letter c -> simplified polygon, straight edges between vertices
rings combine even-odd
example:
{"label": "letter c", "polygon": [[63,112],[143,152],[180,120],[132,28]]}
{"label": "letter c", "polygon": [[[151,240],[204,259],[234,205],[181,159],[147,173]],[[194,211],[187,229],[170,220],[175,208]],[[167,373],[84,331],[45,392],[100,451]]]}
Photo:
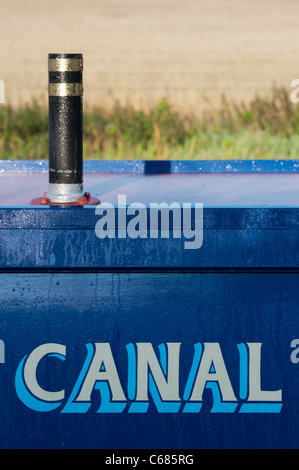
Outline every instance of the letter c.
{"label": "letter c", "polygon": [[36,376],[37,367],[42,358],[47,355],[56,357],[61,360],[65,360],[66,352],[66,346],[54,343],[48,343],[40,346],[33,350],[29,356],[25,356],[19,365],[16,373],[15,382],[17,395],[24,404],[30,408],[37,411],[51,411],[59,406],[64,398],[65,392],[64,390],[53,392],[45,390],[38,384]]}

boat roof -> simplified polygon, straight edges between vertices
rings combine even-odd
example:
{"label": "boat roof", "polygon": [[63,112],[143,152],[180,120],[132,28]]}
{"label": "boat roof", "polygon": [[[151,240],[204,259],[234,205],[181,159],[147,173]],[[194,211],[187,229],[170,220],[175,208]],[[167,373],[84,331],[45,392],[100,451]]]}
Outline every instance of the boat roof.
{"label": "boat roof", "polygon": [[[221,207],[294,207],[299,206],[299,160],[246,160],[180,161],[92,160],[84,161],[84,189],[100,200],[117,206],[119,195],[125,195],[127,203],[139,202],[148,206],[152,203],[201,203],[206,207],[212,206]],[[29,206],[32,199],[43,196],[48,189],[48,160],[0,160],[0,206]]]}

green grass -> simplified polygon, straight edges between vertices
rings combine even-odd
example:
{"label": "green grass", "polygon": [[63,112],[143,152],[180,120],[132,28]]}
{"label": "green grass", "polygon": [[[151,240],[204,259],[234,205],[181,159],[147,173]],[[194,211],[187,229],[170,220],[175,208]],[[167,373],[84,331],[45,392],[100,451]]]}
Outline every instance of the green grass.
{"label": "green grass", "polygon": [[[286,159],[299,159],[299,105],[291,103],[289,90],[282,88],[273,88],[267,97],[257,97],[248,104],[230,102],[223,96],[220,109],[207,111],[199,119],[192,115],[183,115],[175,111],[167,100],[163,100],[150,112],[137,111],[128,106],[121,107],[116,103],[113,109],[109,111],[99,108],[84,111],[84,158],[89,159]],[[8,105],[0,105],[0,159],[48,159],[48,114],[47,107],[34,102],[28,105],[16,109]]]}

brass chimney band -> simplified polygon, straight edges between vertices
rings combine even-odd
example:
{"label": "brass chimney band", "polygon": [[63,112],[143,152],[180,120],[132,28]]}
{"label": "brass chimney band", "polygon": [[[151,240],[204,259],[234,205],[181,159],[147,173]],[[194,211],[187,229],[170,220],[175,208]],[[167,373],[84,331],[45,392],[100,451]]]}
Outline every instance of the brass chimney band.
{"label": "brass chimney band", "polygon": [[48,68],[49,72],[81,72],[83,69],[83,62],[82,58],[57,58],[55,59],[49,59],[48,62]]}
{"label": "brass chimney band", "polygon": [[68,97],[73,96],[82,96],[83,94],[83,84],[81,83],[49,83],[48,87],[49,95],[50,96]]}

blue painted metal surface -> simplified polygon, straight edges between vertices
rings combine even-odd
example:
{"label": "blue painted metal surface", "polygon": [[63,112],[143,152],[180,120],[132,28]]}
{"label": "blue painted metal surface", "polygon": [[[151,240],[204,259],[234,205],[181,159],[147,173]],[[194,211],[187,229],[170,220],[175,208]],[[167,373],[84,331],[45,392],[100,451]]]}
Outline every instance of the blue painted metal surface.
{"label": "blue painted metal surface", "polygon": [[[297,173],[299,168],[298,160],[205,160],[194,160],[190,161],[172,160],[166,161],[120,160],[101,160],[97,161],[93,160],[84,160],[84,172],[87,173],[137,173],[189,173],[273,173]],[[48,160],[1,160],[1,173],[48,173]]]}
{"label": "blue painted metal surface", "polygon": [[[295,353],[299,329],[298,304],[299,263],[298,204],[299,171],[298,162],[103,162],[86,162],[85,182],[96,197],[115,206],[114,238],[98,238],[95,227],[101,216],[93,208],[77,208],[31,207],[28,202],[46,189],[46,162],[7,162],[1,162],[0,192],[0,336],[5,348],[0,365],[0,448],[168,448],[172,449],[221,448],[299,448],[299,364]],[[136,201],[144,205],[148,224],[152,202],[203,203],[203,245],[197,249],[186,249],[183,223],[180,228],[181,237],[174,238],[174,221],[170,220],[169,238],[162,238],[160,221],[157,238],[150,238],[150,226],[136,238],[118,238],[135,214],[118,215],[124,209],[117,205],[119,195],[126,195],[127,206]],[[196,213],[194,209],[190,216],[195,225]]]}

